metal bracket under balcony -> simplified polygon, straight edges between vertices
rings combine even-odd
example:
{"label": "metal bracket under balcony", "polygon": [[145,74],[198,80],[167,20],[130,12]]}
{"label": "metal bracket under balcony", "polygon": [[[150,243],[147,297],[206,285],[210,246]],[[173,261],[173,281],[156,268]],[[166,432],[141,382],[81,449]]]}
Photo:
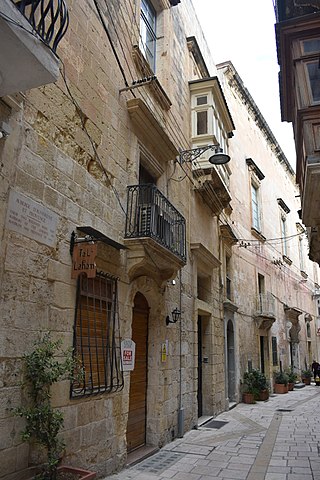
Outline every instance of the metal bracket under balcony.
{"label": "metal bracket under balcony", "polygon": [[179,268],[186,264],[186,232],[185,219],[159,190],[152,184],[128,186],[126,227],[124,244],[128,247],[127,255],[129,275],[131,279],[144,275],[151,275],[158,279],[160,283],[175,276]]}
{"label": "metal bracket under balcony", "polygon": [[275,310],[275,300],[274,296],[270,293],[260,294],[254,296],[253,302],[254,300],[254,310],[255,308],[254,318],[259,329],[267,330],[271,328],[272,324],[276,321]]}
{"label": "metal bracket under balcony", "polygon": [[219,165],[211,168],[199,169],[193,169],[193,175],[196,180],[196,191],[199,192],[212,211],[216,215],[220,215],[224,209],[230,206],[231,196],[227,185],[228,181],[227,174],[225,177],[224,167]]}
{"label": "metal bracket under balcony", "polygon": [[60,0],[57,4],[52,0],[0,0],[0,43],[1,47],[0,64],[0,97],[37,87],[54,82],[58,79],[60,61],[54,53],[68,26],[68,12],[64,0]]}

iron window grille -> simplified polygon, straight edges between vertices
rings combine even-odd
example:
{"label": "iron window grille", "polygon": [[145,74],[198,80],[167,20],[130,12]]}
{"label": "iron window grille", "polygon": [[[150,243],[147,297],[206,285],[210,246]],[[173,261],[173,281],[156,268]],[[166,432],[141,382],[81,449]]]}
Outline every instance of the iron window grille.
{"label": "iron window grille", "polygon": [[74,351],[77,367],[82,370],[81,375],[76,375],[77,379],[71,384],[71,397],[76,397],[95,394],[116,392],[123,388],[123,374],[121,366],[121,356],[118,313],[117,286],[117,279],[111,275],[100,273],[94,278],[89,278],[85,275],[81,275],[78,279],[76,307],[74,329]]}
{"label": "iron window grille", "polygon": [[69,19],[67,6],[64,0],[12,0],[15,5],[22,14],[28,21],[32,27],[39,35],[46,44],[55,52],[59,43],[67,31],[69,23]]}

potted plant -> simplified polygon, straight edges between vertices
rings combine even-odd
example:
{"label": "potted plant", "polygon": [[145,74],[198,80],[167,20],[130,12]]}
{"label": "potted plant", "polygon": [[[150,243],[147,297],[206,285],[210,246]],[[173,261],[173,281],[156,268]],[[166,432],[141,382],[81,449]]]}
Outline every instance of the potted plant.
{"label": "potted plant", "polygon": [[[39,480],[57,480],[64,477],[61,472],[69,473],[68,479],[79,479],[92,480],[97,474],[84,470],[58,466],[62,456],[65,444],[59,435],[60,430],[63,425],[63,416],[60,410],[53,408],[51,401],[51,387],[60,380],[68,378],[73,380],[76,365],[71,350],[62,351],[62,340],[52,340],[49,332],[48,333],[35,342],[34,349],[30,354],[24,355],[24,369],[25,385],[30,402],[27,406],[23,406],[13,410],[14,414],[25,419],[25,427],[22,433],[23,441],[33,441],[44,449],[47,461],[40,474],[35,477]],[[82,371],[78,374],[82,376]]]}
{"label": "potted plant", "polygon": [[297,376],[293,369],[292,365],[290,368],[290,369],[287,370],[286,373],[288,377],[288,391],[292,391],[294,389],[294,385],[297,379]]}
{"label": "potted plant", "polygon": [[274,379],[274,389],[275,393],[282,394],[287,393],[288,391],[288,377],[286,373],[282,371],[277,371],[279,372],[275,372]]}
{"label": "potted plant", "polygon": [[268,380],[267,379],[264,373],[257,369],[254,372],[256,379],[256,387],[258,391],[258,395],[257,395],[256,399],[262,401],[268,400],[269,396]]}
{"label": "potted plant", "polygon": [[243,382],[243,403],[246,403],[251,404],[255,403],[255,396],[256,396],[258,392],[256,384],[256,377],[253,371],[249,371],[244,373]]}
{"label": "potted plant", "polygon": [[301,371],[302,382],[306,385],[310,385],[313,374],[312,370],[308,369]]}

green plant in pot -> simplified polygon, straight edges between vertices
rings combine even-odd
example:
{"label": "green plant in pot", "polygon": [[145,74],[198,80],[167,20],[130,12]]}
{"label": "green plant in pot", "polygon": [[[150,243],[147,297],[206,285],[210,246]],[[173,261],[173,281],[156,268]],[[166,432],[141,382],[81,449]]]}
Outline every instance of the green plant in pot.
{"label": "green plant in pot", "polygon": [[243,399],[244,403],[254,403],[255,399],[255,397],[258,393],[257,382],[255,372],[252,370],[244,373],[243,382]]}
{"label": "green plant in pot", "polygon": [[[65,445],[62,439],[57,436],[63,425],[63,415],[61,411],[52,407],[51,400],[51,387],[60,380],[67,379],[72,379],[75,368],[75,362],[72,354],[72,350],[62,351],[62,340],[55,340],[51,339],[50,333],[46,333],[42,338],[35,342],[34,349],[31,353],[24,355],[24,369],[25,385],[29,399],[29,405],[20,407],[13,410],[14,414],[24,418],[26,422],[22,435],[23,441],[33,441],[45,449],[47,461],[42,473],[35,477],[40,480],[55,480],[57,475],[57,468]],[[79,375],[83,375],[81,371]]]}
{"label": "green plant in pot", "polygon": [[312,370],[308,369],[301,371],[301,375],[303,383],[310,385],[313,374]]}
{"label": "green plant in pot", "polygon": [[258,392],[257,396],[256,394],[256,399],[259,400],[267,400],[269,397],[269,388],[268,381],[264,373],[263,373],[259,370],[257,369],[253,371],[256,379],[256,388]]}
{"label": "green plant in pot", "polygon": [[288,391],[288,386],[287,388],[288,382],[288,375],[284,372],[280,370],[281,371],[275,372],[274,377],[274,387],[275,393],[287,393]]}
{"label": "green plant in pot", "polygon": [[288,387],[289,391],[292,391],[294,387],[294,385],[297,379],[297,375],[294,371],[293,367],[291,366],[286,372],[286,374],[288,378]]}

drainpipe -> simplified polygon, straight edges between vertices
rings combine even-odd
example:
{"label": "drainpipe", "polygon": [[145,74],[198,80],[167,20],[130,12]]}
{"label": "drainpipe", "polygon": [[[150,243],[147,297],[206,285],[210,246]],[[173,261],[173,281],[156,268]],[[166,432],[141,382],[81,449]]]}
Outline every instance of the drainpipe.
{"label": "drainpipe", "polygon": [[179,339],[179,396],[179,400],[178,421],[178,438],[183,438],[184,434],[184,412],[182,396],[182,317],[183,319],[182,310],[182,271],[180,268],[179,273],[179,288],[180,286],[179,295],[179,307],[181,314],[180,320]]}

